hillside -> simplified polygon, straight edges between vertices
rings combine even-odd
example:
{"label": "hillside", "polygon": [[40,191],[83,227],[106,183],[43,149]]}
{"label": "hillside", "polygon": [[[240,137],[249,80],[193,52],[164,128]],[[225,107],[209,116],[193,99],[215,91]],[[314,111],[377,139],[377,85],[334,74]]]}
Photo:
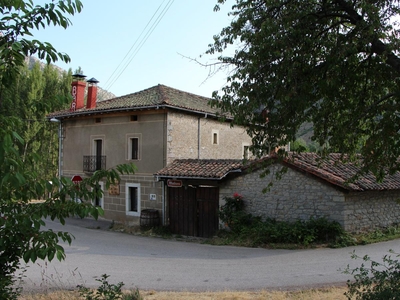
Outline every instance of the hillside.
{"label": "hillside", "polygon": [[299,138],[303,139],[307,144],[312,143],[311,138],[313,135],[313,125],[311,122],[307,122],[303,124],[302,124],[299,129],[297,134],[296,137]]}
{"label": "hillside", "polygon": [[[102,101],[114,98],[116,97],[114,94],[103,89],[99,86],[98,87],[98,94],[97,92],[98,97],[98,101]],[[43,67],[44,69],[45,63],[41,62],[38,58],[31,56],[26,58],[26,62],[28,66],[29,70],[30,69],[35,65],[33,64],[39,63],[42,69]],[[60,73],[60,74],[67,71],[53,64],[52,65],[53,67],[57,69]]]}

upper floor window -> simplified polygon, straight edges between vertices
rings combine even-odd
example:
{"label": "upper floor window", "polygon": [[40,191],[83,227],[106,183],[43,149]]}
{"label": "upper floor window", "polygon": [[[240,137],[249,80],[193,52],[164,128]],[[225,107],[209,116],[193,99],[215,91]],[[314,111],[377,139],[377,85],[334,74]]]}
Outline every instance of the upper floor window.
{"label": "upper floor window", "polygon": [[129,160],[140,160],[141,158],[141,151],[142,147],[141,140],[141,134],[139,133],[133,133],[131,134],[127,134],[126,144],[127,146],[126,159]]}
{"label": "upper floor window", "polygon": [[243,145],[243,159],[249,159],[250,155],[250,146],[248,145]]}
{"label": "upper floor window", "polygon": [[139,158],[139,139],[137,138],[131,138],[130,141],[131,144],[130,149],[130,159],[134,160],[138,160]]}
{"label": "upper floor window", "polygon": [[136,115],[131,115],[130,117],[130,121],[138,121],[138,116]]}
{"label": "upper floor window", "polygon": [[212,130],[212,144],[214,145],[218,145],[219,143],[219,134],[218,130]]}
{"label": "upper floor window", "polygon": [[101,121],[101,118],[95,118],[95,123],[101,123],[102,119]]}

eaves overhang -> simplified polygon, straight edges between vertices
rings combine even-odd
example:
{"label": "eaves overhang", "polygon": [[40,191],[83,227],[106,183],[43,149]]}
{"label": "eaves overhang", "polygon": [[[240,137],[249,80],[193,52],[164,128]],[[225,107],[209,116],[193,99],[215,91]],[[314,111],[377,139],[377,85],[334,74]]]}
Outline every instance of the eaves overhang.
{"label": "eaves overhang", "polygon": [[233,173],[240,173],[243,171],[240,169],[234,169],[236,170],[231,170],[223,175],[218,177],[199,176],[195,176],[175,175],[154,175],[156,181],[164,181],[169,179],[188,180],[203,180],[218,181],[222,180],[230,174]]}
{"label": "eaves overhang", "polygon": [[[127,107],[116,108],[106,109],[98,109],[77,111],[73,112],[65,111],[57,113],[58,112],[52,113],[46,116],[47,119],[55,118],[60,119],[66,119],[94,115],[100,115],[113,113],[134,111],[149,110],[169,109],[176,110],[199,115],[204,116],[204,118],[210,117],[213,118],[218,118],[219,116],[217,113],[198,110],[194,110],[189,108],[184,108],[166,104],[160,104],[158,105],[145,106]],[[230,120],[233,118],[225,116],[226,120]]]}

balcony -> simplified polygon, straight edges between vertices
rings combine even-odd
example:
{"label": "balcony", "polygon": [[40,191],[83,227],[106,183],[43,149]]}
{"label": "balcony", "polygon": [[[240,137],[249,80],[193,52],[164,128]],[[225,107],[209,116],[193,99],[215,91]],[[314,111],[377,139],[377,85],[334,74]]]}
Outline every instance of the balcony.
{"label": "balcony", "polygon": [[92,173],[96,171],[97,170],[105,170],[106,168],[106,156],[100,156],[91,155],[87,156],[83,156],[83,171]]}

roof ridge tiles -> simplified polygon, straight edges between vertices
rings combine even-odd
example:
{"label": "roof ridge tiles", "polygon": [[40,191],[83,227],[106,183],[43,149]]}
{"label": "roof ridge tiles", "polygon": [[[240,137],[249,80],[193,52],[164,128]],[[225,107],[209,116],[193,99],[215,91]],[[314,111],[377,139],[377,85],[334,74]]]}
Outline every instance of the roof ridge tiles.
{"label": "roof ridge tiles", "polygon": [[61,118],[67,118],[88,115],[109,113],[110,112],[114,112],[158,107],[164,105],[170,108],[217,116],[219,109],[210,106],[209,103],[212,99],[166,86],[166,85],[159,84],[149,88],[129,94],[98,102],[95,108],[89,109],[85,108],[74,111],[64,110],[51,113],[46,118],[58,117]]}

